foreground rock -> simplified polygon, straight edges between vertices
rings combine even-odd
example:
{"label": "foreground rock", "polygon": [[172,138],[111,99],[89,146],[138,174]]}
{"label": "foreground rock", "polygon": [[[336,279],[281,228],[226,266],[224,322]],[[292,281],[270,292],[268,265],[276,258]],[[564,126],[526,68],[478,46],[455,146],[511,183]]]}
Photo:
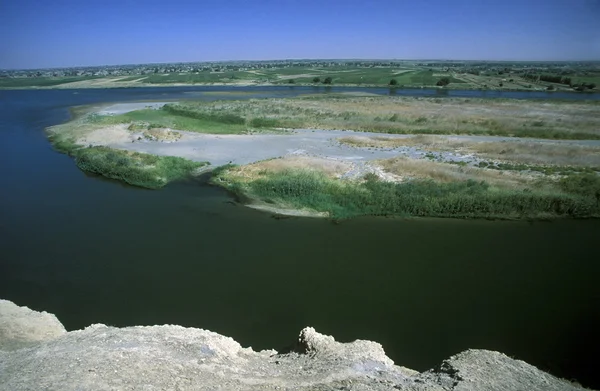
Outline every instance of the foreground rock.
{"label": "foreground rock", "polygon": [[162,326],[117,328],[98,325],[67,333],[53,315],[32,311],[2,299],[0,308],[0,390],[306,390],[523,390],[582,390],[575,385],[549,375],[524,362],[512,359],[500,353],[482,350],[469,350],[444,361],[439,367],[420,373],[395,365],[385,354],[380,344],[368,341],[341,343],[310,328],[303,329],[298,340],[288,353],[278,353],[273,350],[255,352],[250,348],[243,348],[233,339],[205,330],[175,326]]}

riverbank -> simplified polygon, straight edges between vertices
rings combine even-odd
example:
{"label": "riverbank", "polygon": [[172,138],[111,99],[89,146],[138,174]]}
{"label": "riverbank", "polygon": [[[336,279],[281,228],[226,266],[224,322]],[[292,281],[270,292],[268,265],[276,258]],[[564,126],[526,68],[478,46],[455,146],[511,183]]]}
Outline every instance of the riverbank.
{"label": "riverbank", "polygon": [[[310,96],[293,99],[273,99],[234,101],[128,104],[105,107],[48,130],[50,139],[57,149],[72,155],[80,168],[139,186],[158,189],[170,182],[205,172],[207,163],[214,167],[212,183],[225,187],[245,203],[263,210],[294,215],[342,218],[366,215],[417,216],[518,219],[599,216],[600,172],[600,141],[588,140],[600,137],[597,126],[600,120],[594,103],[549,103],[452,99],[448,100],[343,96]],[[430,139],[410,134],[441,133]],[[546,141],[532,136],[551,138]]]}

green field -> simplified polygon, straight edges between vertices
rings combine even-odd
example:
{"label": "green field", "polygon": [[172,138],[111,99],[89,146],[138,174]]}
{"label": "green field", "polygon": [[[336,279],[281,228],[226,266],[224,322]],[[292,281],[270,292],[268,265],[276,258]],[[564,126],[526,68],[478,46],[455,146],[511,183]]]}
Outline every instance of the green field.
{"label": "green field", "polygon": [[251,73],[239,71],[228,71],[226,72],[218,72],[214,73],[210,72],[188,73],[182,74],[156,74],[127,78],[130,80],[134,80],[144,78],[141,83],[160,84],[180,83],[189,84],[214,83],[233,83],[242,80],[252,80],[256,79],[256,75]]}
{"label": "green field", "polygon": [[266,71],[262,73],[273,78],[285,75],[274,82],[282,84],[289,83],[291,79],[298,84],[316,84],[313,80],[316,76],[320,79],[319,83],[322,83],[328,76],[332,79],[331,84],[338,85],[388,85],[392,79],[396,80],[398,86],[433,86],[443,77],[448,77],[452,83],[463,83],[463,81],[453,77],[448,73],[423,70],[375,67],[371,68],[345,68],[341,67],[315,68],[286,68]]}

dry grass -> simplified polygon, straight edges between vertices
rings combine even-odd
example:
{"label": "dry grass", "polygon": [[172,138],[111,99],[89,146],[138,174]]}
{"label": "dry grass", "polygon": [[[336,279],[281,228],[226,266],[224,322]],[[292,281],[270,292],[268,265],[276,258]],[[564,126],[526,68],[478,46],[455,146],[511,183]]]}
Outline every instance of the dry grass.
{"label": "dry grass", "polygon": [[351,169],[351,164],[347,162],[324,158],[300,156],[285,157],[267,160],[237,167],[228,170],[228,176],[239,182],[247,183],[266,176],[270,174],[280,173],[289,170],[303,170],[318,171],[323,173],[332,178],[338,177]]}
{"label": "dry grass", "polygon": [[181,102],[182,105],[198,111],[216,113],[231,113],[248,118],[267,118],[278,121],[281,127],[295,127],[329,129],[347,129],[387,133],[440,134],[481,134],[546,138],[600,138],[600,105],[594,102],[552,102],[482,99],[446,98],[368,97],[345,96],[338,94],[331,96],[309,96],[291,99],[257,99],[241,101],[201,102]]}
{"label": "dry grass", "polygon": [[452,164],[419,159],[414,159],[403,157],[380,160],[376,162],[379,165],[386,171],[392,174],[408,179],[414,178],[425,179],[429,179],[440,182],[449,182],[470,180],[481,181],[485,181],[495,186],[508,189],[516,189],[525,188],[533,182],[535,178],[529,175],[521,174],[517,172],[508,172],[471,167],[460,166]]}
{"label": "dry grass", "polygon": [[169,129],[159,128],[153,128],[143,131],[143,135],[147,138],[156,141],[171,142],[178,141],[182,137],[180,132],[174,131]]}
{"label": "dry grass", "polygon": [[379,137],[347,137],[339,139],[341,143],[357,147],[394,148],[406,146],[414,147],[429,151],[437,151],[456,152],[468,154],[475,154],[483,158],[515,163],[549,165],[573,166],[582,167],[600,167],[600,147],[584,146],[562,143],[553,143],[526,141],[506,141],[484,142],[457,139],[443,136],[428,136],[420,135],[412,137],[401,138]]}

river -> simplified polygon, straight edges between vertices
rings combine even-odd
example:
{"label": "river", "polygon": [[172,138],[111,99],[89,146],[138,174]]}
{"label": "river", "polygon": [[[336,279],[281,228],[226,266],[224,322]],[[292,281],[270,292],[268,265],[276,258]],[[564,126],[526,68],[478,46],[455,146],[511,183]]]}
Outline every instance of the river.
{"label": "river", "polygon": [[[225,192],[200,180],[173,184],[160,191],[141,190],[80,172],[70,157],[53,151],[43,132],[44,128],[68,120],[70,106],[114,102],[195,98],[222,99],[218,94],[205,94],[201,91],[241,91],[244,97],[291,96],[313,90],[308,88],[241,89],[184,87],[99,90],[44,90],[0,91],[0,297],[31,308],[55,313],[69,331],[97,322],[115,326],[163,324],[178,324],[217,331],[255,349],[285,347],[308,325],[339,340],[369,339],[379,341],[395,363],[422,371],[469,347],[496,350],[527,361],[558,376],[577,379],[586,386],[600,388],[596,364],[600,355],[600,313],[598,220],[572,220],[533,223],[429,219],[362,218],[335,224],[326,220],[294,218],[278,220],[258,211],[233,205]],[[566,94],[572,98],[596,95]]]}

